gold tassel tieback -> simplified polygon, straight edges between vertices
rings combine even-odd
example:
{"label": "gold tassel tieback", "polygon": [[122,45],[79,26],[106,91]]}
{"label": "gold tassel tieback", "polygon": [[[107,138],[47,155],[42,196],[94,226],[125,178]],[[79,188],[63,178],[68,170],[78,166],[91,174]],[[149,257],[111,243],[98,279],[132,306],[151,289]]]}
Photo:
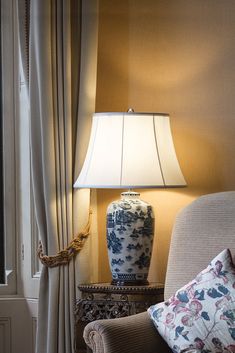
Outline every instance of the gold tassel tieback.
{"label": "gold tassel tieback", "polygon": [[84,245],[86,240],[90,233],[91,221],[91,216],[92,212],[91,209],[89,212],[89,216],[87,224],[83,230],[71,241],[67,248],[60,251],[55,255],[48,256],[43,254],[43,248],[41,240],[39,243],[39,246],[37,252],[37,254],[42,264],[50,268],[62,265],[64,265],[68,264],[71,259],[82,249]]}

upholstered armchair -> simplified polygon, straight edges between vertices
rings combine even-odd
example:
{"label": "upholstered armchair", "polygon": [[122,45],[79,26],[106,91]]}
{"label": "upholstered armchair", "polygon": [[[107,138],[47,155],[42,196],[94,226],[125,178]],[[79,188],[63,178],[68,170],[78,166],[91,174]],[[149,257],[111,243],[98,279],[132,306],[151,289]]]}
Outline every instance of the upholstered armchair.
{"label": "upholstered armchair", "polygon": [[[168,262],[165,286],[165,300],[169,298],[176,290],[180,288],[192,279],[203,269],[207,266],[211,259],[215,257],[219,252],[226,248],[230,249],[234,258],[235,250],[235,192],[223,192],[200,197],[182,210],[177,217],[173,230]],[[86,343],[94,353],[162,353],[172,352],[159,334],[151,321],[147,312],[143,313],[123,318],[107,320],[98,320],[90,323],[85,327],[84,334],[84,338]]]}

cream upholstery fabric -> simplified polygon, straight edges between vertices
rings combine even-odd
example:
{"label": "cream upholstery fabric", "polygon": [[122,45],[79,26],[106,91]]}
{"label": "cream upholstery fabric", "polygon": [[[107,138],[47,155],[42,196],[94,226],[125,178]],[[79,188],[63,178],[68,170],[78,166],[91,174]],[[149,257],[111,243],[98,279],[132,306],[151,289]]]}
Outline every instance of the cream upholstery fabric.
{"label": "cream upholstery fabric", "polygon": [[105,353],[152,353],[155,351],[155,347],[158,347],[161,352],[172,352],[159,335],[156,334],[156,330],[151,322],[147,313],[141,313],[139,314],[130,316],[126,318],[107,320],[98,320],[86,327],[85,332],[85,338],[94,352]]}
{"label": "cream upholstery fabric", "polygon": [[168,262],[165,286],[165,300],[178,289],[194,277],[198,273],[207,266],[209,261],[213,259],[219,252],[226,248],[230,249],[233,255],[235,254],[235,192],[225,192],[201,196],[190,205],[181,211],[176,220],[173,231]]}

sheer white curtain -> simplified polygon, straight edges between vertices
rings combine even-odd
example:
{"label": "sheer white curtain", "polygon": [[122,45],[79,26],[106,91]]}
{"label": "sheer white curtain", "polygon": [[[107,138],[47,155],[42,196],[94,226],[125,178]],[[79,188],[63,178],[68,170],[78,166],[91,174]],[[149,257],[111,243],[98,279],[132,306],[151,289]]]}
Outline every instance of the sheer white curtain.
{"label": "sheer white curtain", "polygon": [[[28,75],[28,86],[30,106],[32,173],[33,189],[37,222],[44,253],[48,255],[54,255],[68,246],[71,240],[87,221],[89,206],[89,191],[74,191],[73,183],[84,158],[89,133],[90,117],[95,108],[96,69],[97,51],[97,0],[25,0],[19,0],[19,17],[21,45],[21,52],[26,78]],[[81,252],[67,264],[51,268],[43,266],[40,283],[37,341],[36,353],[73,353],[74,335],[74,307],[76,288],[76,278],[87,281],[92,279],[91,267],[91,259],[92,245],[90,237]]]}

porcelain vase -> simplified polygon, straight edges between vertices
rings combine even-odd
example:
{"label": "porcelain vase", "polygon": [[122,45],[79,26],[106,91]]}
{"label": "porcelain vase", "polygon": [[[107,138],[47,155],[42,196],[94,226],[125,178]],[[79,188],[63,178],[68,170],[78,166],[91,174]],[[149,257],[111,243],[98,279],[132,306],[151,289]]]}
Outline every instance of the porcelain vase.
{"label": "porcelain vase", "polygon": [[112,275],[112,284],[121,285],[144,285],[149,284],[147,280],[149,269],[152,251],[154,232],[154,213],[151,205],[150,205],[139,198],[139,194],[134,192],[126,192],[121,194],[122,196],[120,200],[112,202],[108,207],[107,212],[107,239],[109,262]]}

